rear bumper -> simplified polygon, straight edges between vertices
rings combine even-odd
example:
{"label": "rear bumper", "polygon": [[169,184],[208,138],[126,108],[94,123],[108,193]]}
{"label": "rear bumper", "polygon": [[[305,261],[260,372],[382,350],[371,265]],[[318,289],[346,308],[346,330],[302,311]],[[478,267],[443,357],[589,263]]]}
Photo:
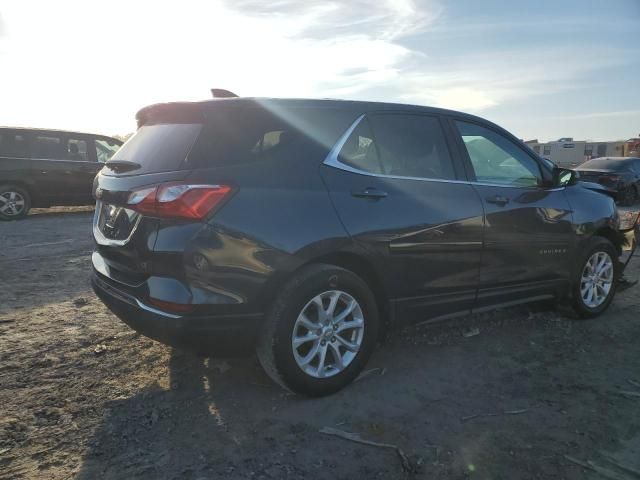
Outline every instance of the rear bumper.
{"label": "rear bumper", "polygon": [[126,324],[143,335],[168,345],[218,357],[230,357],[250,355],[255,348],[262,319],[262,314],[233,314],[198,316],[185,315],[183,316],[165,312],[148,306],[138,299],[126,292],[94,270],[91,279],[93,290],[106,306]]}

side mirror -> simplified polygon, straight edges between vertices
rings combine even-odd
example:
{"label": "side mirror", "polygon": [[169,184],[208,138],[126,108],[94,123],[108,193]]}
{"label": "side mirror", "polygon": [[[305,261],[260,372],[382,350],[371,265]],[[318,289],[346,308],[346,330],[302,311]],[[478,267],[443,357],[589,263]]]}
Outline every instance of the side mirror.
{"label": "side mirror", "polygon": [[557,167],[553,169],[554,186],[567,186],[574,185],[578,182],[579,178],[579,173],[576,171],[563,168]]}

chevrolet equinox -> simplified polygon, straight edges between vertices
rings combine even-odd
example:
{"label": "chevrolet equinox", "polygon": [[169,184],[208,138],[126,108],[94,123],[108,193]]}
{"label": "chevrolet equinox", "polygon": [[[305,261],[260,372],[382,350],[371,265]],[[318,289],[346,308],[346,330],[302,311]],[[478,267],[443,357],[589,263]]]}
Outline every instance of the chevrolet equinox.
{"label": "chevrolet equinox", "polygon": [[97,204],[93,230],[97,246],[92,258],[94,291],[120,319],[142,334],[167,344],[220,356],[255,352],[269,377],[291,391],[312,396],[327,395],[345,386],[359,374],[383,332],[392,325],[430,321],[528,302],[550,299],[570,304],[582,318],[600,315],[611,303],[622,268],[618,213],[613,200],[596,185],[580,182],[577,173],[552,167],[501,127],[469,114],[421,106],[333,100],[227,98],[204,101],[156,104],[137,112],[138,130],[105,165],[93,183]]}

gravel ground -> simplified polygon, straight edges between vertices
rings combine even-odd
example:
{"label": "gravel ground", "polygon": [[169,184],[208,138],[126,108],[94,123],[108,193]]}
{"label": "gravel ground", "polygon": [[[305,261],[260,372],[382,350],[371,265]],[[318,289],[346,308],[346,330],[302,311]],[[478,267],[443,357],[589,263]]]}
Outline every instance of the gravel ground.
{"label": "gravel ground", "polygon": [[[199,358],[140,337],[119,321],[93,296],[88,283],[92,245],[90,209],[39,210],[22,222],[0,223],[0,478],[23,479],[109,478],[190,479],[221,478],[287,479],[420,478],[463,479],[600,478],[595,470],[624,479],[638,478],[618,465],[640,470],[640,302],[638,286],[619,294],[610,310],[598,320],[579,321],[540,308],[507,310],[430,327],[412,328],[393,335],[374,355],[368,367],[376,371],[339,393],[327,398],[309,400],[286,394],[270,382],[254,359],[222,360]],[[325,426],[360,435],[363,439],[395,445],[402,451],[357,443],[318,432]],[[630,277],[638,278],[640,260],[631,263]]]}

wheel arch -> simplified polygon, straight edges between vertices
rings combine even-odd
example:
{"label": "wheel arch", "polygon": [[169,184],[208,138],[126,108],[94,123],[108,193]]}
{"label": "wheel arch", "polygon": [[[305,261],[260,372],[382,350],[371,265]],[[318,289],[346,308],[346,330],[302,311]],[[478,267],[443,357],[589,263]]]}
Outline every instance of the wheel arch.
{"label": "wheel arch", "polygon": [[606,239],[610,241],[614,246],[619,256],[622,254],[622,245],[623,239],[620,233],[612,228],[608,226],[603,226],[597,230],[593,233],[593,237],[601,237]]}
{"label": "wheel arch", "polygon": [[14,185],[24,190],[29,194],[31,202],[31,207],[35,207],[39,206],[40,198],[34,185],[27,181],[23,180],[1,180],[0,185]]}
{"label": "wheel arch", "polygon": [[381,276],[374,267],[373,263],[364,256],[350,251],[334,251],[336,252],[324,253],[306,259],[285,275],[278,276],[277,280],[270,282],[271,284],[267,289],[268,293],[263,298],[268,302],[275,297],[275,292],[291,278],[302,269],[310,265],[319,264],[326,264],[336,266],[350,271],[358,276],[367,284],[375,298],[381,320],[380,337],[383,338],[387,331],[393,320],[393,308],[389,300],[386,288],[382,280]]}

